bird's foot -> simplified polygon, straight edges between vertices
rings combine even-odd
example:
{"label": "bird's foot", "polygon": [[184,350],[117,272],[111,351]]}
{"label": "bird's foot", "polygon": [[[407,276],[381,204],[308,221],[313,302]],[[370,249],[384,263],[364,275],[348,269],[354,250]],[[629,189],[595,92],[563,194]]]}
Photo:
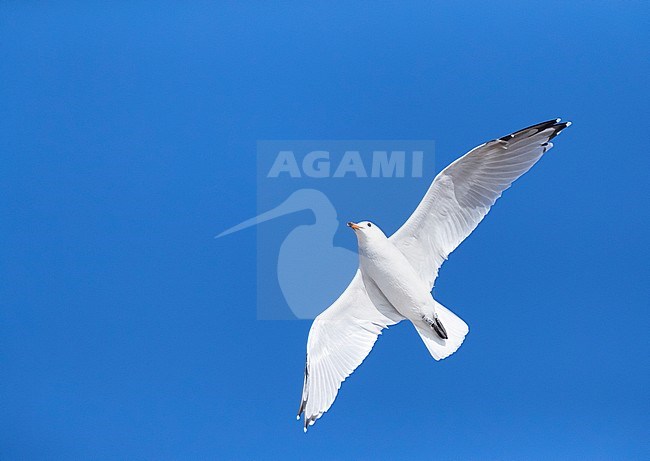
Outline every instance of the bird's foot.
{"label": "bird's foot", "polygon": [[441,339],[448,339],[447,332],[435,313],[433,319],[426,316],[422,316],[422,318],[436,333]]}

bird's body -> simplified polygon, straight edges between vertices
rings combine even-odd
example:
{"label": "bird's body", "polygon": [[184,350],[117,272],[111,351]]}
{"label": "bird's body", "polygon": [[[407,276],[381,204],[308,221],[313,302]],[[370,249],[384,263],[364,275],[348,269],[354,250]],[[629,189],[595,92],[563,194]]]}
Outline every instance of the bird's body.
{"label": "bird's body", "polygon": [[421,202],[405,224],[389,238],[373,222],[347,223],[355,231],[359,246],[359,270],[347,288],[335,302],[315,319],[309,334],[303,390],[298,416],[304,413],[304,431],[330,408],[342,383],[367,356],[382,330],[405,319],[413,324],[434,360],[445,359],[459,348],[469,330],[464,321],[433,299],[431,292],[439,268],[449,255],[477,226],[504,190],[529,169],[552,147],[551,140],[571,123],[556,119],[529,127],[479,146],[454,162],[437,175]]}
{"label": "bird's body", "polygon": [[359,265],[361,273],[373,281],[399,314],[410,321],[421,321],[423,317],[433,318],[435,314],[435,307],[430,291],[406,258],[399,250],[383,233],[377,226],[366,222],[361,222],[357,234],[359,241]]}

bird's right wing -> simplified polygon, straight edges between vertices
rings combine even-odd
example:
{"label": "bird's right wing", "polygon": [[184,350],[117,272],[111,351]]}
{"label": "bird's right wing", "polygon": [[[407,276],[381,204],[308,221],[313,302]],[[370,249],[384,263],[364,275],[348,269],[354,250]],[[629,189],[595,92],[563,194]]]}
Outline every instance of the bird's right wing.
{"label": "bird's right wing", "polygon": [[303,391],[298,418],[304,413],[304,431],[330,408],[335,399],[341,384],[362,362],[371,350],[379,335],[383,329],[398,322],[403,319],[376,287],[371,280],[364,279],[359,270],[350,284],[338,299],[315,319],[309,333]]}

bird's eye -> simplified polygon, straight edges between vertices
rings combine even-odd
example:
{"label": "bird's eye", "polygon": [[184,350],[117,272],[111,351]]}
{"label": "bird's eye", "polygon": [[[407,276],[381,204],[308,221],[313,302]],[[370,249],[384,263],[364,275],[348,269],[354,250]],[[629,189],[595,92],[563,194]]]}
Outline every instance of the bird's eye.
{"label": "bird's eye", "polygon": [[368,227],[372,227],[372,224],[370,223],[368,223]]}

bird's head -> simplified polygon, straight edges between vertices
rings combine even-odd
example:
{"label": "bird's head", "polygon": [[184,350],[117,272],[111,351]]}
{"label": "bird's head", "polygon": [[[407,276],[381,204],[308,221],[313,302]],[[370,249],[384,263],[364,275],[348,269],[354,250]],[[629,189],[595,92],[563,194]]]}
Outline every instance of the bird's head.
{"label": "bird's head", "polygon": [[347,226],[354,230],[360,246],[386,240],[387,238],[381,229],[374,223],[367,221],[363,221],[358,223],[348,222]]}

